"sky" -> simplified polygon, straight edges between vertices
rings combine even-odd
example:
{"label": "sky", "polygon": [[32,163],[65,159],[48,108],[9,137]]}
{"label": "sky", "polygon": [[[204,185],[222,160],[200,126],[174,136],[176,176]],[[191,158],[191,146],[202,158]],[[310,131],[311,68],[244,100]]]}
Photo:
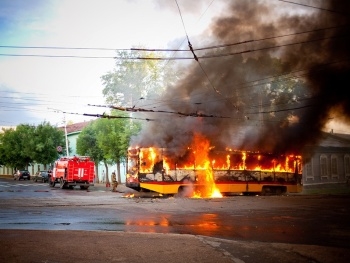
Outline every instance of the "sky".
{"label": "sky", "polygon": [[[0,0],[0,126],[15,126],[23,123],[37,125],[45,121],[61,127],[64,121],[73,122],[89,121],[94,118],[83,114],[102,114],[106,109],[87,105],[105,105],[102,91],[104,87],[101,80],[101,76],[113,70],[115,49],[127,49],[140,46],[148,48],[181,48],[187,48],[186,33],[196,46],[203,46],[205,41],[211,38],[212,32],[207,28],[212,25],[214,19],[219,17],[227,11],[230,4],[235,3],[238,7],[246,1],[208,0],[40,0]],[[276,7],[282,12],[304,15],[314,11],[305,7],[272,0],[265,2],[269,8],[266,12],[272,12]],[[350,133],[349,126],[334,119],[324,128],[328,131],[332,129],[336,132]],[[246,15],[247,27],[239,29],[239,25],[235,23],[233,32],[249,29],[252,16]],[[317,0],[300,2],[312,5],[321,5]],[[44,47],[76,48],[74,49],[49,49]],[[232,42],[242,36],[234,35]],[[252,28],[253,33],[259,35],[259,31]],[[202,36],[202,43],[198,43],[198,36]],[[249,1],[254,4],[259,1]]]}
{"label": "sky", "polygon": [[[64,120],[74,122],[86,121],[95,118],[81,115],[103,113],[104,109],[88,106],[88,104],[97,105],[105,104],[102,92],[103,87],[100,77],[113,69],[115,51],[89,50],[78,50],[44,49],[39,47],[94,48],[116,49],[123,48],[128,49],[132,47],[139,46],[150,48],[166,48],[181,44],[185,36],[184,28],[175,0],[154,1],[147,0],[0,0],[0,126],[13,126],[24,123],[36,125],[45,121],[55,125],[61,126]],[[178,0],[177,2],[182,10],[182,15],[188,34],[196,34],[204,30],[210,19],[211,14],[220,6],[219,2],[210,9],[213,0],[196,1]],[[89,57],[101,57],[99,58],[76,58],[76,56]],[[69,57],[47,57],[50,56],[75,56],[75,58]]]}

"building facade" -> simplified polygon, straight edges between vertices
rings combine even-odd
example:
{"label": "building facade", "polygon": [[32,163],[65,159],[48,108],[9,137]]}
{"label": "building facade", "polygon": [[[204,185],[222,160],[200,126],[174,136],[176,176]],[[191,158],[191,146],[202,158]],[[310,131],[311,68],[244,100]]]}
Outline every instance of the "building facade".
{"label": "building facade", "polygon": [[303,154],[303,182],[305,185],[312,184],[337,183],[349,182],[350,178],[350,135],[329,133],[324,133],[320,141],[317,146],[311,145],[307,146]]}

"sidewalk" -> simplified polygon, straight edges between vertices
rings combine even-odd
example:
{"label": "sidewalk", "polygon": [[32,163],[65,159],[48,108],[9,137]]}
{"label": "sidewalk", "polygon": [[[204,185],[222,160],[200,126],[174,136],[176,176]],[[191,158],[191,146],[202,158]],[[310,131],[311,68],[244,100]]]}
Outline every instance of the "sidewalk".
{"label": "sidewalk", "polygon": [[194,262],[209,263],[218,262],[254,263],[258,262],[271,263],[277,262],[282,263],[291,262],[306,263],[314,262],[323,263],[343,263],[348,262],[350,251],[346,249],[304,245],[238,241],[229,240],[183,234],[130,233],[126,232],[84,231],[56,231],[24,230],[0,230],[0,262],[14,263],[30,262],[63,263],[72,262],[76,263],[123,262],[181,263],[188,262]]}

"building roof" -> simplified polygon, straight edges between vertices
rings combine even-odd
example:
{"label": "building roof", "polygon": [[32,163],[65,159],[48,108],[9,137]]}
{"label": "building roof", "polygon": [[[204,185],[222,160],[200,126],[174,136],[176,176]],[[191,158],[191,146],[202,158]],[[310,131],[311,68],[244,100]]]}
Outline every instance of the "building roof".
{"label": "building roof", "polygon": [[322,139],[318,144],[318,146],[338,147],[350,147],[350,136],[349,134],[345,134],[327,133],[323,133]]}
{"label": "building roof", "polygon": [[[85,121],[87,122],[82,122],[78,123],[70,124],[66,126],[67,132],[67,134],[75,133],[77,132],[81,132],[85,127],[91,123],[93,122],[91,121]],[[61,130],[64,131],[64,126],[60,127],[57,127]]]}

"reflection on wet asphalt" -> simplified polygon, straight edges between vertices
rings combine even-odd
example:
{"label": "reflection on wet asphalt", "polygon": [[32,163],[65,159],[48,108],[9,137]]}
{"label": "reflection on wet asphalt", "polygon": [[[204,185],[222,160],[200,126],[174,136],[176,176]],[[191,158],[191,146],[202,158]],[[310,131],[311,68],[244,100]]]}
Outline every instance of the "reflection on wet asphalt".
{"label": "reflection on wet asphalt", "polygon": [[258,241],[322,245],[349,248],[350,229],[349,196],[269,196],[265,197],[257,196],[233,196],[220,199],[155,198],[123,198],[124,193],[113,193],[104,188],[92,189],[88,191],[74,190],[53,189],[44,184],[34,184],[30,182],[16,183],[9,181],[4,182],[0,180],[0,229],[36,229],[59,230],[97,230],[160,233],[174,233],[199,235],[238,240],[253,240]]}

